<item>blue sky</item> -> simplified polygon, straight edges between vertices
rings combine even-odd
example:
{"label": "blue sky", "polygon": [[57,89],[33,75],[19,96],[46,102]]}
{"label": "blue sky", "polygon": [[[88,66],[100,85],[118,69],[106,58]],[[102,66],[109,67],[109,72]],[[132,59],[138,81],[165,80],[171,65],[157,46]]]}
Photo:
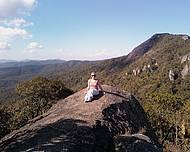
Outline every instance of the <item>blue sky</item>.
{"label": "blue sky", "polygon": [[95,60],[115,57],[127,54],[136,46],[156,33],[190,34],[190,23],[189,12],[190,0],[158,0],[160,1],[146,0],[141,1],[137,0],[54,0],[0,0],[0,59],[14,59],[18,60],[31,59],[62,59],[69,60],[73,59],[88,60]]}

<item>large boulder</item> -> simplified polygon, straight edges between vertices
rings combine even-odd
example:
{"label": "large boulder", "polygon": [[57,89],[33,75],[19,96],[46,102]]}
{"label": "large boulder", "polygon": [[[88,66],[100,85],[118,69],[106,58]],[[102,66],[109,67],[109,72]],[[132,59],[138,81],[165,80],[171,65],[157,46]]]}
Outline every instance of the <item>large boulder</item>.
{"label": "large boulder", "polygon": [[187,75],[188,75],[189,71],[189,66],[190,65],[186,64],[181,72],[182,77],[184,80]]}
{"label": "large boulder", "polygon": [[169,70],[169,77],[170,81],[174,81],[174,77],[175,75],[173,71],[171,70]]}
{"label": "large boulder", "polygon": [[181,60],[181,64],[186,63],[190,61],[190,53],[187,53],[189,54],[184,54],[186,55],[182,56]]}
{"label": "large boulder", "polygon": [[0,151],[5,152],[12,152],[25,151],[29,152],[33,151],[54,152],[62,151],[71,152],[103,152],[116,151],[135,152],[140,149],[141,152],[158,152],[162,151],[151,126],[143,109],[134,96],[110,86],[103,85],[103,88],[106,92],[106,94],[95,98],[95,100],[91,102],[85,103],[84,100],[85,89],[82,90],[70,96],[63,100],[58,101],[48,112],[32,120],[25,126],[11,133],[0,140]]}

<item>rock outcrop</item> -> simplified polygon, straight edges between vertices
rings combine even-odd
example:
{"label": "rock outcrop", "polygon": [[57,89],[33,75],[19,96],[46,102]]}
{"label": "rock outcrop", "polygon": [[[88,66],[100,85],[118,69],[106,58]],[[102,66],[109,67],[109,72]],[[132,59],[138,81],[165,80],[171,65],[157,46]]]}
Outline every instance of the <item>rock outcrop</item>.
{"label": "rock outcrop", "polygon": [[181,64],[190,62],[190,53],[187,54],[183,55],[185,56],[182,56],[181,60]]}
{"label": "rock outcrop", "polygon": [[169,77],[170,81],[174,81],[174,77],[175,75],[173,71],[173,70],[170,69],[169,72]]}
{"label": "rock outcrop", "polygon": [[184,40],[188,40],[189,38],[189,36],[187,35],[183,35],[182,38]]}
{"label": "rock outcrop", "polygon": [[181,72],[182,77],[184,80],[187,75],[188,75],[189,71],[189,66],[190,65],[186,64]]}
{"label": "rock outcrop", "polygon": [[188,74],[189,74],[190,68],[190,53],[185,54],[183,57],[182,55],[181,62],[182,65],[180,65],[184,67],[183,68],[181,72],[182,79],[185,79]]}
{"label": "rock outcrop", "polygon": [[29,152],[33,151],[54,152],[62,151],[71,152],[102,152],[117,151],[136,152],[140,149],[141,152],[158,152],[162,151],[156,137],[143,109],[135,97],[123,91],[121,91],[116,88],[104,85],[103,87],[106,92],[106,94],[95,98],[95,100],[88,103],[84,103],[84,97],[85,89],[82,90],[70,96],[63,100],[58,101],[48,112],[32,120],[25,126],[11,133],[0,140],[0,151],[5,152],[16,152],[25,151]]}

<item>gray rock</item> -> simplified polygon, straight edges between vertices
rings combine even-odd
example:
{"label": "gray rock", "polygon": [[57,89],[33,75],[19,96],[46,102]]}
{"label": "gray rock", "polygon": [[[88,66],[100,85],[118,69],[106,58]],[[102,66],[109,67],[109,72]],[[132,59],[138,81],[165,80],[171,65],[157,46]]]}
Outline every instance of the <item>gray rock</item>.
{"label": "gray rock", "polygon": [[[84,93],[86,89],[84,89],[70,96],[63,100],[58,101],[47,113],[34,119],[23,127],[11,133],[0,140],[0,151],[3,152],[39,151],[72,152],[102,152],[117,151],[115,148],[121,140],[113,140],[117,137],[123,134],[126,134],[130,136],[127,140],[129,144],[130,150],[129,152],[136,152],[138,148],[142,152],[153,150],[150,152],[158,152],[160,146],[156,136],[141,105],[135,98],[135,97],[125,92],[109,86],[103,85],[103,88],[106,92],[106,94],[97,98],[93,101],[88,103],[84,103]],[[142,131],[144,132],[140,135],[135,135]],[[127,146],[125,150],[129,150]]]}
{"label": "gray rock", "polygon": [[187,61],[190,61],[190,53],[187,58]]}
{"label": "gray rock", "polygon": [[135,77],[137,74],[137,73],[136,69],[132,69],[134,70],[132,71]]}
{"label": "gray rock", "polygon": [[139,68],[137,68],[136,71],[137,71],[137,75],[138,75],[143,71]]}
{"label": "gray rock", "polygon": [[188,40],[189,38],[189,36],[187,35],[183,35],[182,38],[184,40]]}
{"label": "gray rock", "polygon": [[143,69],[142,70],[142,71],[146,71],[147,67],[147,65],[144,65]]}
{"label": "gray rock", "polygon": [[181,60],[181,64],[182,64],[187,61],[188,55],[184,55]]}
{"label": "gray rock", "polygon": [[175,75],[173,71],[171,70],[169,70],[169,79],[170,81],[174,81],[174,77]]}
{"label": "gray rock", "polygon": [[181,72],[182,78],[185,79],[185,78],[188,74],[189,70],[189,66],[190,65],[186,64]]}
{"label": "gray rock", "polygon": [[185,55],[181,58],[181,64],[185,63],[186,62],[190,61],[190,53],[189,53]]}
{"label": "gray rock", "polygon": [[115,138],[115,146],[116,152],[162,152],[162,148],[157,148],[157,146],[152,144],[150,139],[145,135],[135,134],[136,135],[119,136]]}

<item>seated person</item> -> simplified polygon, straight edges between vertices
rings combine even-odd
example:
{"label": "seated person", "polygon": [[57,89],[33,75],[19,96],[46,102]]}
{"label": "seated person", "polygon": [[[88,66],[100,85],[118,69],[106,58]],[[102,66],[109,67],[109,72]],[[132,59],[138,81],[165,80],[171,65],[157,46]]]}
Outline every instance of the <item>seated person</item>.
{"label": "seated person", "polygon": [[100,91],[104,92],[103,91],[103,90],[100,83],[98,79],[94,78],[96,77],[95,72],[92,72],[91,75],[91,79],[88,80],[88,83],[87,92],[85,96],[85,102],[93,101],[92,100],[94,95],[99,95]]}

